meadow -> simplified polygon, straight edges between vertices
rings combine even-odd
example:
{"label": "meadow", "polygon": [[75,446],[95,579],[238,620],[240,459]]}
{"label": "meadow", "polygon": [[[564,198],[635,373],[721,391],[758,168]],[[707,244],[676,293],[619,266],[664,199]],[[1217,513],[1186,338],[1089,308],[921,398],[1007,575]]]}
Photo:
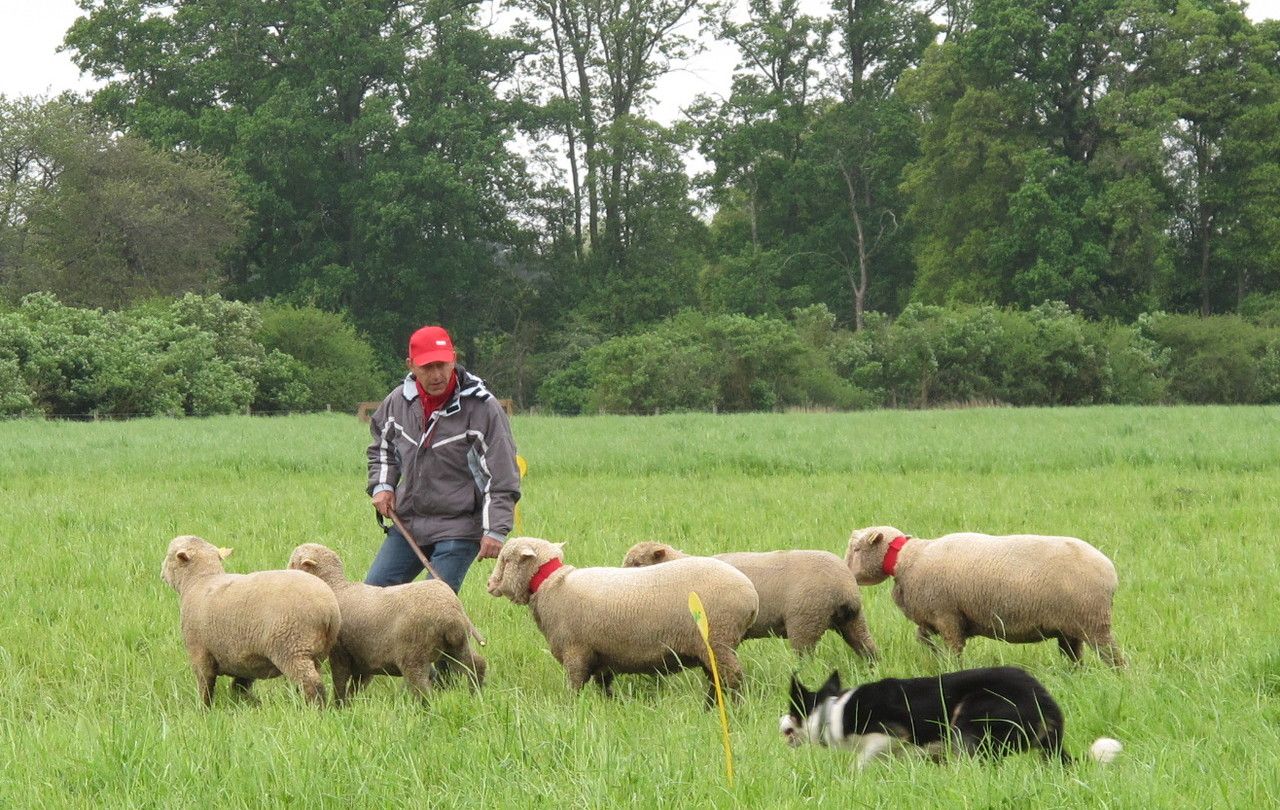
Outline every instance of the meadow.
{"label": "meadow", "polygon": [[[461,592],[469,613],[488,639],[489,682],[480,693],[443,689],[421,705],[394,679],[380,678],[346,709],[311,710],[281,678],[257,683],[258,704],[235,701],[221,678],[213,710],[201,707],[179,636],[177,598],[158,574],[170,538],[189,532],[235,550],[226,567],[237,572],[283,567],[296,543],[322,541],[342,554],[350,576],[362,577],[382,538],[363,490],[367,427],[350,416],[240,417],[100,423],[0,422],[0,807],[369,806],[460,807],[1270,807],[1280,803],[1280,566],[1275,539],[1280,520],[1280,408],[1101,408],[563,418],[517,416],[512,426],[529,467],[520,512],[522,533],[565,542],[570,565],[617,565],[632,542],[661,538],[691,553],[800,547],[842,552],[851,529],[884,523],[924,538],[956,530],[1068,534],[1086,538],[1114,560],[1120,576],[1114,627],[1131,666],[1112,672],[1091,651],[1081,668],[1063,660],[1053,643],[1014,646],[975,638],[960,663],[921,648],[885,584],[862,590],[869,623],[884,657],[872,670],[830,633],[810,659],[798,659],[781,640],[746,641],[739,650],[748,684],[730,710],[736,781],[727,786],[717,716],[703,707],[703,675],[618,678],[612,701],[592,687],[573,695],[526,609],[484,591],[493,561],[476,562]],[[1120,738],[1126,750],[1114,765],[1061,767],[1029,754],[998,762],[898,760],[855,771],[845,751],[786,748],[776,730],[793,670],[812,686],[837,667],[847,682],[998,664],[1024,665],[1048,685],[1066,712],[1067,750],[1078,755],[1100,734]]]}

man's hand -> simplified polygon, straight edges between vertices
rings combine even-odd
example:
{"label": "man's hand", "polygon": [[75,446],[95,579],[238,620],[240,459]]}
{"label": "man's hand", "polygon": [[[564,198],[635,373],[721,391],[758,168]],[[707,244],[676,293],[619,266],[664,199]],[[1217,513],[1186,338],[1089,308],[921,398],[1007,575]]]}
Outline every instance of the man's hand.
{"label": "man's hand", "polygon": [[375,494],[372,498],[372,502],[379,514],[385,517],[390,518],[395,508],[395,494],[393,490],[385,490]]}
{"label": "man's hand", "polygon": [[491,537],[486,535],[481,538],[480,549],[476,559],[497,558],[502,548],[502,543]]}

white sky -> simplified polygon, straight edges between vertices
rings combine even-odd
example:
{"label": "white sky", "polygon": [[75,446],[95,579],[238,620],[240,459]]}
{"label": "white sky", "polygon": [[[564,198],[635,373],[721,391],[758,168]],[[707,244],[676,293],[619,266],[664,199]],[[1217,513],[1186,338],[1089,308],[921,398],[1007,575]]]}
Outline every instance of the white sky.
{"label": "white sky", "polygon": [[[66,52],[57,52],[67,28],[81,13],[74,0],[0,0],[0,93],[11,98],[20,95],[55,95],[64,90],[88,91],[94,84],[80,75]],[[669,123],[695,95],[726,93],[735,57],[730,49],[720,48],[705,53],[665,78],[656,94],[659,102],[655,117]],[[1253,0],[1247,8],[1252,19],[1280,18],[1280,0]]]}

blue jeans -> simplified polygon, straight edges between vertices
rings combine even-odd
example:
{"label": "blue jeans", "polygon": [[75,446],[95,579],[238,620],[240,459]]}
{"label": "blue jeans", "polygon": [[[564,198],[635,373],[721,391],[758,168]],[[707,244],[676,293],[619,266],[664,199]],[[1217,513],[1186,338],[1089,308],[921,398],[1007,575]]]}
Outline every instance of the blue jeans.
{"label": "blue jeans", "polygon": [[[395,526],[391,526],[381,547],[377,554],[365,579],[366,584],[384,587],[412,582],[423,569],[421,562],[409,546],[408,542]],[[457,539],[445,539],[422,547],[423,552],[444,581],[457,593],[470,566],[478,554],[480,545],[479,540]]]}

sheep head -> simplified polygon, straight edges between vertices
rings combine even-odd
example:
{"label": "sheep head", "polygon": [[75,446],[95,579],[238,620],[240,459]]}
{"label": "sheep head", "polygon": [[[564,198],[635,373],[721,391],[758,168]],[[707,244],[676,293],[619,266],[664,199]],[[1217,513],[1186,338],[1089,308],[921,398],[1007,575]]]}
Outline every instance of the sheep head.
{"label": "sheep head", "polygon": [[492,574],[487,583],[487,591],[494,596],[505,596],[516,604],[527,604],[530,598],[529,583],[541,566],[554,559],[563,559],[563,544],[530,537],[509,538],[503,545]]}
{"label": "sheep head", "polygon": [[627,553],[623,563],[623,567],[642,567],[685,557],[686,555],[667,544],[655,541],[643,541],[632,546]]}
{"label": "sheep head", "polygon": [[312,543],[304,543],[295,548],[291,555],[288,565],[289,569],[300,570],[316,576],[332,586],[336,582],[346,582],[343,564],[337,553],[322,544]]}
{"label": "sheep head", "polygon": [[895,528],[888,526],[879,526],[855,530],[850,537],[845,557],[846,563],[854,575],[858,585],[875,585],[887,579],[882,567],[890,542],[903,534]]}
{"label": "sheep head", "polygon": [[175,537],[170,543],[162,567],[161,575],[163,580],[177,591],[181,592],[184,582],[192,576],[205,576],[224,572],[222,560],[231,554],[231,549],[219,548],[196,536],[186,535]]}

